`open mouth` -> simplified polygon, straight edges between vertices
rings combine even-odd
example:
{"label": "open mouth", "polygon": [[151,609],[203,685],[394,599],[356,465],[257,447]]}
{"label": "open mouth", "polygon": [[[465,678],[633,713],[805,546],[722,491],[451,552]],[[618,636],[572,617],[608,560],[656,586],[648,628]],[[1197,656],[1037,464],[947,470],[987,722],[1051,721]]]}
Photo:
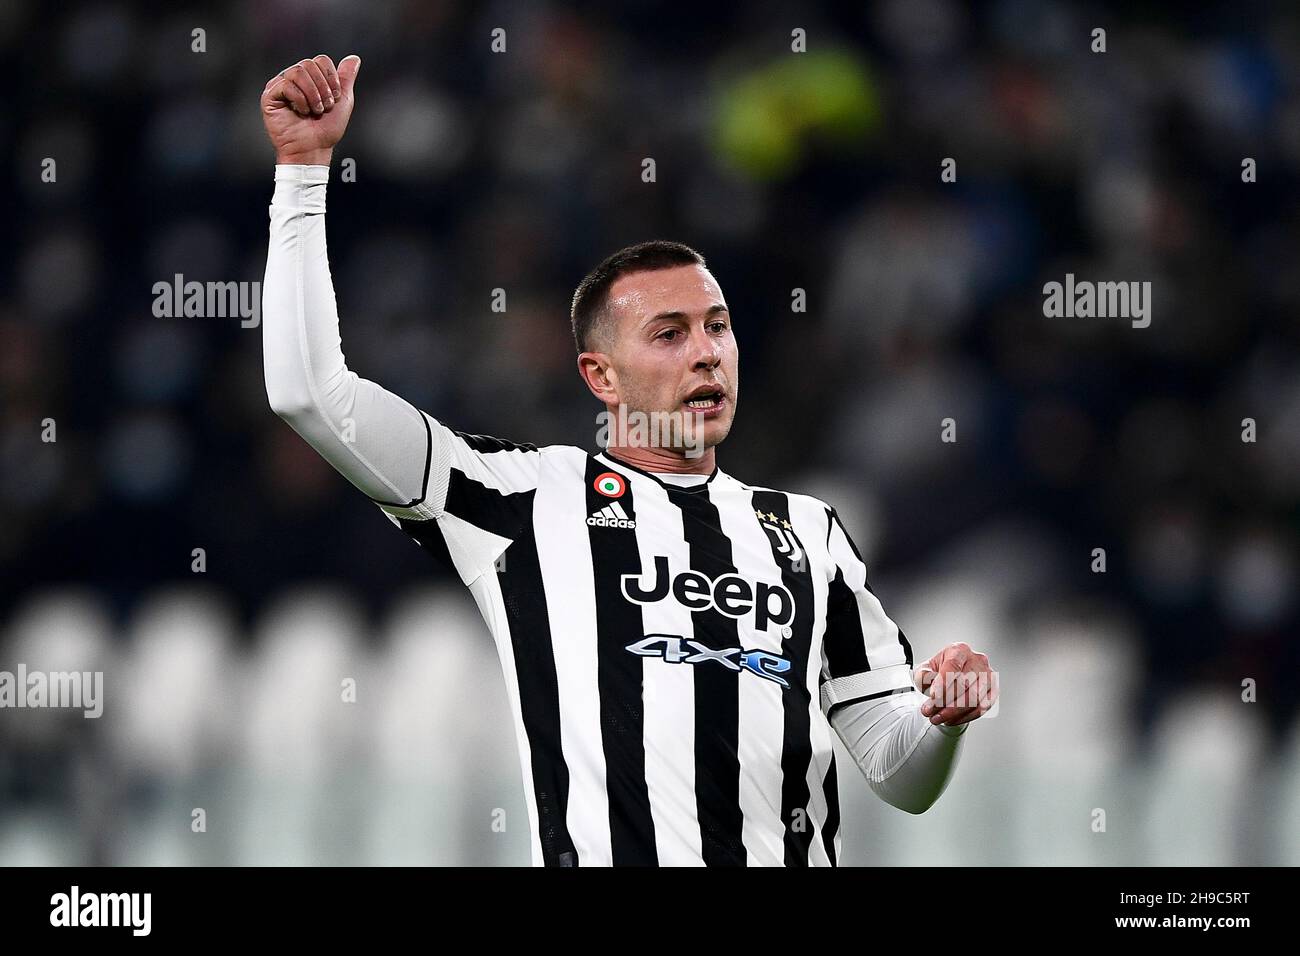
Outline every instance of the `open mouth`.
{"label": "open mouth", "polygon": [[725,402],[725,395],[721,386],[712,385],[710,386],[703,386],[693,391],[684,402],[685,407],[695,412],[715,412],[721,409]]}

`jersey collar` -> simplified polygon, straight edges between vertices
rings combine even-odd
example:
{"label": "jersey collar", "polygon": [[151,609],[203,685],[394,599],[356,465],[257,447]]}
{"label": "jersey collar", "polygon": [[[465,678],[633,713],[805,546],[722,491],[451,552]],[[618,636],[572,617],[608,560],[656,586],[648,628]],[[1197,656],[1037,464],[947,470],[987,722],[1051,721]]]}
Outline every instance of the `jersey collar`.
{"label": "jersey collar", "polygon": [[602,462],[620,471],[634,472],[652,480],[666,490],[691,494],[701,492],[721,473],[715,459],[715,467],[705,481],[689,485],[678,485],[663,481],[659,477],[636,466],[632,465],[605,452],[600,452],[594,456]]}

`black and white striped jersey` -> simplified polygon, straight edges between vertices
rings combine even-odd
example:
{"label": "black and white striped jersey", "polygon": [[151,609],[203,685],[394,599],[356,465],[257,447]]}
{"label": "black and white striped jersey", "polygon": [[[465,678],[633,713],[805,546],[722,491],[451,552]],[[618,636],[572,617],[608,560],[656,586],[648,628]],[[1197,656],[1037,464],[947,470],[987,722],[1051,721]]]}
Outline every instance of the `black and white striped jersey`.
{"label": "black and white striped jersey", "polygon": [[427,416],[433,474],[426,501],[383,506],[401,528],[453,567],[471,591],[495,639],[507,681],[534,832],[533,862],[546,865],[835,864],[839,853],[839,800],[828,710],[837,704],[913,691],[909,641],[885,613],[867,582],[865,565],[833,509],[815,498],[746,485],[720,470],[690,487],[571,445],[538,447],[456,432]]}
{"label": "black and white striped jersey", "polygon": [[890,805],[918,814],[935,802],[952,776],[965,728],[930,725],[911,679],[912,650],[868,586],[865,566],[834,510],[814,498],[749,486],[718,470],[708,476],[653,476],[611,458],[568,446],[536,447],[458,433],[346,366],[327,254],[324,227],[328,166],[277,164],[262,307],[265,380],[270,408],[397,524],[453,568],[474,595],[498,647],[512,708],[538,864],[835,864],[839,859],[839,800],[831,733],[840,736],[872,790]]}

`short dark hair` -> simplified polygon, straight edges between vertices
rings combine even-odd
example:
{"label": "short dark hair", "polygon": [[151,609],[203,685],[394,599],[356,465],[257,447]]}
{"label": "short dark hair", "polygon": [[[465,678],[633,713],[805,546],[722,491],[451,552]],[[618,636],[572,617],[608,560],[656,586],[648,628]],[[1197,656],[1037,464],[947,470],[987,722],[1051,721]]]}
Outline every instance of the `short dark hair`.
{"label": "short dark hair", "polygon": [[610,288],[619,277],[635,272],[650,271],[686,265],[706,266],[705,257],[687,245],[669,240],[651,240],[623,248],[606,258],[587,275],[577,287],[571,304],[571,325],[578,353],[587,352],[594,330],[602,320]]}

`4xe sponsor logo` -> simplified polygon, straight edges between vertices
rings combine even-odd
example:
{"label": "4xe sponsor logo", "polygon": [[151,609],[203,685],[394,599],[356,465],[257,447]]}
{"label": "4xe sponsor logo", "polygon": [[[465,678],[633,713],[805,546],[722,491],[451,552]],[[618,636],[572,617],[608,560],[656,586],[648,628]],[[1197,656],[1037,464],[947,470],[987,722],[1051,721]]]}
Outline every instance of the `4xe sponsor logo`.
{"label": "4xe sponsor logo", "polygon": [[637,655],[661,658],[669,663],[681,663],[696,664],[712,660],[734,671],[746,670],[760,677],[777,683],[784,688],[789,688],[788,682],[778,675],[789,670],[791,665],[788,659],[758,649],[744,650],[738,647],[714,649],[695,640],[667,634],[651,634],[640,640],[626,646],[626,650]]}
{"label": "4xe sponsor logo", "polygon": [[755,630],[764,631],[770,626],[788,625],[794,617],[794,601],[791,592],[782,584],[769,584],[761,581],[753,583],[734,573],[723,574],[715,580],[697,571],[687,570],[670,576],[667,556],[656,556],[654,560],[654,574],[648,582],[640,575],[626,574],[621,576],[621,592],[630,601],[640,604],[651,604],[664,599],[669,595],[693,612],[713,608],[729,617],[740,618],[753,613]]}

